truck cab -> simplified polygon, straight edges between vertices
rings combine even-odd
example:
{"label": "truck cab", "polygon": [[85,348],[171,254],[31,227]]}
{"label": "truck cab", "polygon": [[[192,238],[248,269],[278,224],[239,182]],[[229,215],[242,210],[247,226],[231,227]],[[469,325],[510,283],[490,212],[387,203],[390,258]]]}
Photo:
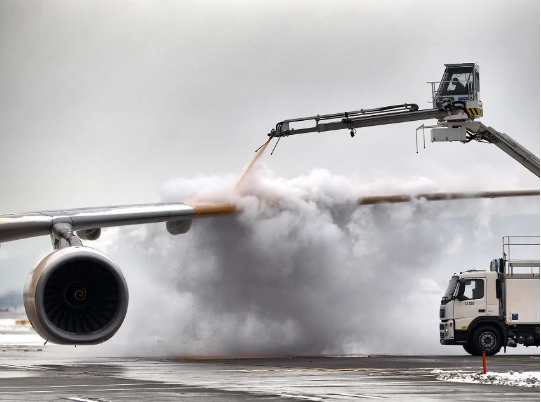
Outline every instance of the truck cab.
{"label": "truck cab", "polygon": [[[468,345],[468,328],[472,328],[480,323],[499,319],[499,306],[496,287],[498,274],[494,272],[472,270],[453,275],[446,292],[441,302],[440,313],[440,339],[442,344],[457,344]],[[499,342],[492,338],[492,346],[494,354],[499,351]],[[485,339],[485,344],[490,340]]]}
{"label": "truck cab", "polygon": [[[498,353],[502,347],[516,347],[518,343],[527,346],[539,346],[539,259],[510,259],[504,250],[504,258],[496,259],[491,262],[489,271],[471,270],[453,275],[442,298],[440,308],[440,344],[445,345],[462,345],[467,352],[473,355],[487,354],[492,355]],[[516,239],[504,236],[504,248]]]}

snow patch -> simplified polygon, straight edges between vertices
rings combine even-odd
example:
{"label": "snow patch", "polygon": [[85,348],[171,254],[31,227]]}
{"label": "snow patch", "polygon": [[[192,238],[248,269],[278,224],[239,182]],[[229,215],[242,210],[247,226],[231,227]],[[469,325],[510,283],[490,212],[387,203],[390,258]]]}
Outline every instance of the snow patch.
{"label": "snow patch", "polygon": [[525,387],[531,387],[540,388],[540,372],[530,371],[489,372],[485,374],[474,372],[469,372],[460,370],[456,371],[445,371],[437,369],[432,371],[431,373],[436,375],[437,380],[456,382],[488,384]]}

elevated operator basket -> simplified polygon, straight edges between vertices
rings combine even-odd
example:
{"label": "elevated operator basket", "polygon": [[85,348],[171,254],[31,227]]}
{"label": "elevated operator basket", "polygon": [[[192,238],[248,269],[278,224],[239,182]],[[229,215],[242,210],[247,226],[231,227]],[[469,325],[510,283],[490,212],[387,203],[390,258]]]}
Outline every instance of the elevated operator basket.
{"label": "elevated operator basket", "polygon": [[432,87],[432,101],[434,109],[444,109],[446,104],[463,108],[470,118],[474,118],[483,116],[483,107],[479,96],[480,92],[479,67],[476,63],[464,63],[460,64],[445,64],[445,71],[441,81],[437,82],[429,82]]}

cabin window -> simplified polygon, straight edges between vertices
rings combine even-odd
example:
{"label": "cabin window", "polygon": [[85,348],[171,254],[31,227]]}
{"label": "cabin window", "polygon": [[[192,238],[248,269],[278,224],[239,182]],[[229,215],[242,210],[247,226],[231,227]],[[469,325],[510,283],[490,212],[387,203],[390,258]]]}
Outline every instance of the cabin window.
{"label": "cabin window", "polygon": [[466,298],[470,300],[481,299],[484,297],[484,279],[464,279],[464,289],[463,294]]}
{"label": "cabin window", "polygon": [[[474,79],[474,72],[473,67],[448,67],[444,76],[444,78],[440,85],[440,90],[439,88],[440,95],[468,95],[468,83],[473,87]],[[478,78],[477,80],[477,86],[478,84]]]}

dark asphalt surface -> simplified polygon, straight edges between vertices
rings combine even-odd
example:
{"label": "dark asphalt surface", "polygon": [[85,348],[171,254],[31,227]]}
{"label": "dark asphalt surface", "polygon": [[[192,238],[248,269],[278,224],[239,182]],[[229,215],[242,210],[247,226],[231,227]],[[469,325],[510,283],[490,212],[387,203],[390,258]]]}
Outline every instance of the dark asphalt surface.
{"label": "dark asphalt surface", "polygon": [[[62,358],[61,347],[52,350],[22,349],[9,349],[0,352],[0,400],[19,401],[37,400],[42,401],[70,400],[75,401],[199,401],[235,401],[252,400],[285,401],[379,400],[400,401],[508,401],[539,400],[539,388],[527,388],[493,385],[469,384],[439,381],[431,371],[435,369],[481,371],[481,359],[467,356],[387,356],[355,357],[314,357],[195,360],[168,358]],[[489,371],[503,372],[511,370],[522,371],[539,371],[539,356],[520,356],[503,355],[488,358]]]}

